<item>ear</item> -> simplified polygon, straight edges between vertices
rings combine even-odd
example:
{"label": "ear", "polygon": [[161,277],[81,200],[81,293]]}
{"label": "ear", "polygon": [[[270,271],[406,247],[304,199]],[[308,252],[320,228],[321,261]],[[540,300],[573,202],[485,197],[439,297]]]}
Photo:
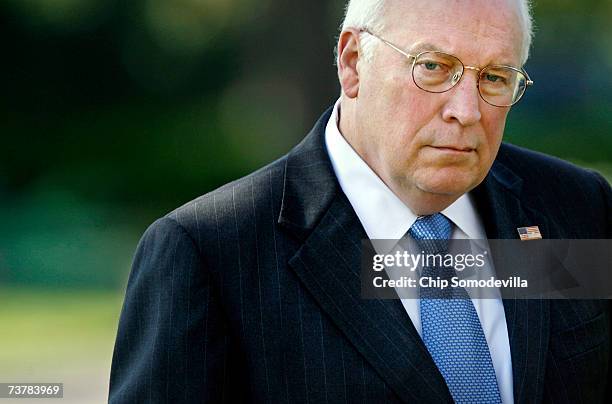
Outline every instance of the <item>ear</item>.
{"label": "ear", "polygon": [[350,98],[357,98],[359,90],[359,72],[357,67],[359,59],[362,55],[359,38],[360,32],[355,29],[349,29],[341,32],[338,43],[338,73],[340,84],[345,95]]}

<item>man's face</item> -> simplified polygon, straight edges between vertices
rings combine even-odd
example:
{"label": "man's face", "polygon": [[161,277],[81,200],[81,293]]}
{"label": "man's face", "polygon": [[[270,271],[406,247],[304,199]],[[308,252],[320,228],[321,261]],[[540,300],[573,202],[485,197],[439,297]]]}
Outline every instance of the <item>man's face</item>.
{"label": "man's face", "polygon": [[[393,191],[403,199],[418,198],[423,195],[438,196],[454,200],[480,183],[488,172],[499,149],[509,108],[494,107],[484,102],[479,96],[477,88],[477,72],[466,69],[461,81],[448,92],[436,94],[423,91],[414,84],[411,74],[411,62],[397,52],[379,41],[370,62],[358,62],[359,92],[355,100],[354,133],[349,139],[355,149]],[[456,1],[438,0],[405,2],[391,0],[384,32],[376,33],[413,54],[426,50],[439,50],[457,56],[464,64],[481,68],[491,64],[520,65],[522,31],[516,9],[501,0],[477,0]]]}

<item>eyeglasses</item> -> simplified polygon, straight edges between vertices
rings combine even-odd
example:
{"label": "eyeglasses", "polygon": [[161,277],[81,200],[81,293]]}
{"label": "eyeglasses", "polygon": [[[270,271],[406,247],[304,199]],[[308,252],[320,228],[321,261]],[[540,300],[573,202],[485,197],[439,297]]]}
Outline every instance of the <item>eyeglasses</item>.
{"label": "eyeglasses", "polygon": [[360,32],[368,33],[412,61],[412,75],[415,85],[425,91],[432,93],[442,93],[448,91],[459,83],[466,69],[475,71],[478,75],[477,87],[480,97],[488,104],[498,107],[508,107],[517,103],[523,96],[527,87],[534,84],[524,69],[505,65],[491,65],[481,68],[465,65],[455,56],[440,51],[426,51],[413,55],[409,54],[390,42],[366,29],[361,29]]}

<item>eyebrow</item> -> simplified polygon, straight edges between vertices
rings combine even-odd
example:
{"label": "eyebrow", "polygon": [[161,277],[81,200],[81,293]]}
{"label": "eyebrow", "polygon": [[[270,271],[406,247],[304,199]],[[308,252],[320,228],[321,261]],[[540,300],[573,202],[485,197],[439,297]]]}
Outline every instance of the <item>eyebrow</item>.
{"label": "eyebrow", "polygon": [[[421,42],[415,44],[410,48],[406,51],[409,53],[416,56],[419,53],[426,51],[431,51],[442,52],[450,55],[454,55],[454,53],[450,52],[431,43],[427,42]],[[501,61],[503,62],[490,63],[485,66],[500,65],[511,66],[520,69],[520,67],[516,67],[516,65],[508,61]]]}
{"label": "eyebrow", "polygon": [[446,53],[451,54],[451,53],[437,46],[430,43],[424,42],[414,44],[410,49],[409,47],[409,53],[417,54],[424,51],[434,51]]}

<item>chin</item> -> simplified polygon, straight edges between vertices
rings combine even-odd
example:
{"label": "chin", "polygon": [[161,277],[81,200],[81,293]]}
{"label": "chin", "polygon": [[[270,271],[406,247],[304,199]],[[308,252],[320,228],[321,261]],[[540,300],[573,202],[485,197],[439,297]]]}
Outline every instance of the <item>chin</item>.
{"label": "chin", "polygon": [[462,195],[469,191],[481,182],[484,177],[479,167],[475,165],[471,165],[467,167],[463,166],[456,166],[434,167],[429,167],[424,170],[417,170],[414,174],[414,183],[420,190],[434,194],[451,195]]}
{"label": "chin", "polygon": [[450,197],[454,196],[458,197],[467,192],[469,190],[465,187],[447,186],[430,186],[424,185],[426,186],[419,186],[419,189],[424,192],[435,195],[445,196]]}
{"label": "chin", "polygon": [[423,181],[417,181],[416,185],[420,190],[428,193],[449,196],[459,196],[469,191],[476,185],[474,178],[470,178],[450,176],[446,176],[436,175],[423,179]]}

